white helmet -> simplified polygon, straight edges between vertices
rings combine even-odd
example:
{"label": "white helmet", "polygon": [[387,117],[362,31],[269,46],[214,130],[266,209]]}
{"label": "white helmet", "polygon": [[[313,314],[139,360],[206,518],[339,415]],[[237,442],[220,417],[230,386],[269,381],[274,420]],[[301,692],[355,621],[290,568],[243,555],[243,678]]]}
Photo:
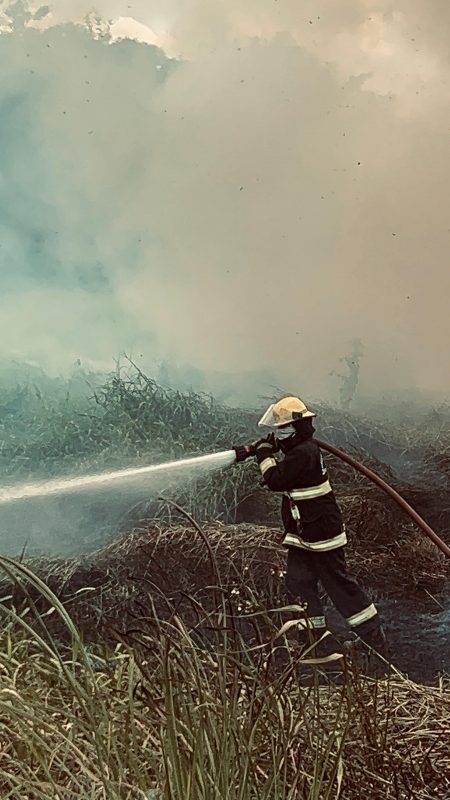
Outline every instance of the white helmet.
{"label": "white helmet", "polygon": [[279,428],[293,423],[302,419],[311,418],[316,416],[313,411],[308,410],[305,404],[299,397],[289,396],[281,399],[274,404],[270,405],[265,413],[260,420],[258,424],[260,426]]}

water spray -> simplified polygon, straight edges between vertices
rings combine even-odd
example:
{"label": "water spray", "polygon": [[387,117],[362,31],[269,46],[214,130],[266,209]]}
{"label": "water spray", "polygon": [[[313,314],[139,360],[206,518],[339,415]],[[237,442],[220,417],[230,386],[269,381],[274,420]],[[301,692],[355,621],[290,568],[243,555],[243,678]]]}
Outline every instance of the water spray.
{"label": "water spray", "polygon": [[[0,505],[32,499],[76,493],[96,489],[103,489],[132,480],[137,480],[168,471],[208,468],[226,468],[255,454],[255,445],[243,445],[230,450],[148,466],[117,471],[112,471],[67,479],[58,479],[12,486],[0,490]],[[361,473],[391,497],[419,528],[440,550],[450,560],[450,548],[396,490],[374,472],[343,451],[320,440],[316,440],[320,448],[335,456]]]}
{"label": "water spray", "polygon": [[195,468],[220,468],[232,465],[236,460],[236,454],[234,450],[230,450],[198,457],[194,457],[148,466],[88,475],[67,479],[57,479],[33,483],[22,484],[0,489],[0,505],[20,501],[92,490],[110,488],[112,484],[122,483],[126,481],[139,479],[159,473],[176,470],[185,470]]}

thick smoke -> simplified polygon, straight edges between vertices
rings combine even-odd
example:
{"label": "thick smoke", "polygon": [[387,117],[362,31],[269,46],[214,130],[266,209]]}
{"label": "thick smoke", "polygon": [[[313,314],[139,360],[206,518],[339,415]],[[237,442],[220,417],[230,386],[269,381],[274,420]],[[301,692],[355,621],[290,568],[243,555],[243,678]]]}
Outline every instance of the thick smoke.
{"label": "thick smoke", "polygon": [[58,369],[79,357],[103,364],[121,349],[143,357],[143,364],[165,358],[204,369],[227,371],[270,369],[294,389],[316,395],[330,393],[334,379],[329,376],[353,339],[360,338],[365,346],[360,378],[366,391],[415,387],[434,392],[448,392],[449,278],[446,256],[450,238],[448,46],[450,6],[445,2],[321,0],[178,1],[96,0],[96,10],[115,36],[136,35],[154,45],[125,40],[111,43],[106,25],[93,16],[82,26],[93,6],[86,0],[59,0],[32,16],[22,4],[1,4],[5,32],[0,35],[0,355],[27,356]]}

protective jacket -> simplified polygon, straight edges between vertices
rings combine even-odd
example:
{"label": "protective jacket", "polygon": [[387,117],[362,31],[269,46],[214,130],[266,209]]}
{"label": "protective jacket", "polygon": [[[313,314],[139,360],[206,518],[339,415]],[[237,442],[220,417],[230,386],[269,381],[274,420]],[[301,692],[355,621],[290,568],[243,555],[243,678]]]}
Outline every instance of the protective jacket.
{"label": "protective jacket", "polygon": [[282,544],[289,547],[296,547],[311,551],[322,552],[336,549],[345,545],[347,541],[343,520],[330,483],[320,448],[313,438],[313,427],[306,433],[298,433],[279,443],[285,458],[279,461],[274,458],[273,447],[269,442],[262,441],[257,447],[256,455],[264,481],[270,490],[283,493],[282,507],[281,511],[285,534]]}

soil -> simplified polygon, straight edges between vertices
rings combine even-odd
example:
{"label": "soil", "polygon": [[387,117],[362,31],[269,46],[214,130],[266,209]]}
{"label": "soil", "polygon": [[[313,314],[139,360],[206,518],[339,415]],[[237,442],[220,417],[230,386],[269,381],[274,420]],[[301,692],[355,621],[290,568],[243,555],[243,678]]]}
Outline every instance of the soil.
{"label": "soil", "polygon": [[[375,597],[376,602],[387,636],[393,664],[398,670],[417,683],[435,685],[440,678],[444,677],[450,680],[450,598],[447,609],[437,608],[436,613],[421,612],[411,603]],[[327,606],[327,616],[330,627],[339,634],[344,634],[345,626],[333,607]],[[450,585],[446,596],[450,597]]]}

